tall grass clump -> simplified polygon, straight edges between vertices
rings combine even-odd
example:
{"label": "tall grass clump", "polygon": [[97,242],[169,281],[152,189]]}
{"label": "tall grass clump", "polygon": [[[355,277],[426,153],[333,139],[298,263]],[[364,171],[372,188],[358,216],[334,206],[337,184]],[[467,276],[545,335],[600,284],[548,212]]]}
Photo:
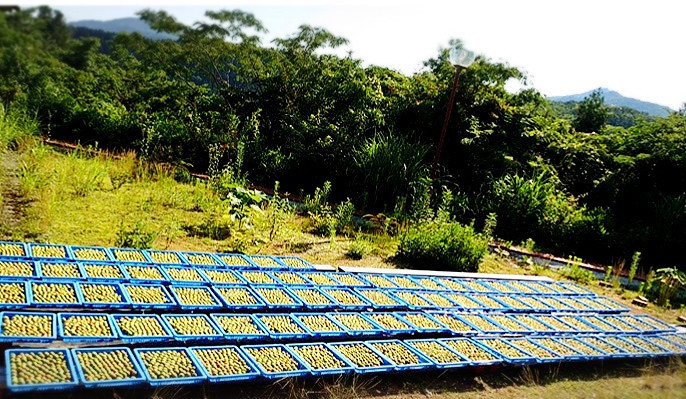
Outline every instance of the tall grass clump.
{"label": "tall grass clump", "polygon": [[0,104],[0,151],[11,150],[16,149],[21,139],[28,136],[35,135],[39,131],[37,122],[16,109],[8,111]]}
{"label": "tall grass clump", "polygon": [[355,186],[362,196],[366,197],[365,209],[385,209],[392,208],[398,198],[408,197],[410,184],[428,175],[428,170],[424,160],[429,150],[429,146],[410,142],[401,136],[379,134],[368,140],[359,147],[353,151],[353,162]]}
{"label": "tall grass clump", "polygon": [[412,267],[418,268],[433,269],[467,272],[478,272],[479,265],[488,248],[488,242],[485,236],[476,232],[472,225],[463,225],[456,222],[437,219],[435,220],[423,221],[411,226],[401,237],[397,254],[398,258]]}

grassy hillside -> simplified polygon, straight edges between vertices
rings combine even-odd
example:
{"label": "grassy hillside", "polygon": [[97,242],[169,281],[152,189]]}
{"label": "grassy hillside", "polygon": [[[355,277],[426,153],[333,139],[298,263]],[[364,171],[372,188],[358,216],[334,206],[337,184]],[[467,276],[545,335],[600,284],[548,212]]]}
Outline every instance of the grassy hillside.
{"label": "grassy hillside", "polygon": [[[61,152],[45,145],[38,137],[25,134],[32,128],[6,119],[0,127],[0,143],[3,159],[0,179],[2,183],[3,212],[11,211],[11,216],[0,219],[0,239],[48,241],[90,245],[124,245],[135,243],[160,248],[217,251],[240,250],[251,253],[297,254],[313,262],[384,267],[396,267],[393,255],[398,244],[397,237],[382,233],[342,233],[332,237],[311,233],[318,227],[316,218],[293,211],[277,212],[273,201],[249,210],[239,229],[237,220],[230,218],[231,204],[209,183],[200,181],[178,182],[178,172],[168,166],[145,163],[130,153],[115,158],[103,155],[94,156],[82,151]],[[686,396],[686,367],[680,362],[623,362],[609,364],[550,366],[501,371],[497,373],[475,374],[458,371],[402,377],[363,377],[339,380],[331,379],[306,382],[287,382],[269,386],[258,385],[236,386],[242,397],[334,398],[380,398],[389,399],[431,397],[442,398],[510,398],[529,397],[552,398],[559,396],[609,398],[676,398]],[[563,278],[555,272],[516,263],[490,254],[481,264],[480,271],[498,273],[545,274],[554,278]],[[212,386],[199,393],[198,388],[164,389],[151,393],[154,398],[193,397],[221,398],[227,393],[224,386]],[[590,288],[628,304],[632,294],[613,289],[602,289],[594,284]],[[648,312],[672,322],[683,310],[668,311],[650,304]],[[365,247],[362,260],[353,260],[346,256],[352,245]]]}

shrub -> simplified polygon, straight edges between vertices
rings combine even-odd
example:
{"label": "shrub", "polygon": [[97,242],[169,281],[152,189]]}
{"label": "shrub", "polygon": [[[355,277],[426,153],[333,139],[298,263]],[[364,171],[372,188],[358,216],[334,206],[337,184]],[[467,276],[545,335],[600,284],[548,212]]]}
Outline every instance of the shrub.
{"label": "shrub", "polygon": [[365,241],[358,239],[351,243],[345,255],[349,258],[355,260],[360,260],[370,252],[370,245]]}
{"label": "shrub", "polygon": [[114,246],[119,247],[123,247],[144,249],[148,249],[152,247],[153,242],[156,237],[156,233],[148,231],[147,232],[141,221],[137,221],[132,228],[126,227],[122,221],[118,231]]}
{"label": "shrub", "polygon": [[410,227],[406,233],[402,235],[397,254],[399,258],[414,267],[421,268],[446,270],[466,272],[478,272],[479,263],[487,251],[488,245],[486,237],[481,234],[476,233],[471,225],[466,226],[455,222],[434,220],[426,221]]}

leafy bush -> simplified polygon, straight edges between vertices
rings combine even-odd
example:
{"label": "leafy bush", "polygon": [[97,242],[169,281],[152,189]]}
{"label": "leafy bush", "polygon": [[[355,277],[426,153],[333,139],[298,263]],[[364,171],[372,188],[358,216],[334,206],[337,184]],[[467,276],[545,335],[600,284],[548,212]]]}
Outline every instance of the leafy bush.
{"label": "leafy bush", "polygon": [[681,291],[683,301],[683,291],[686,286],[686,273],[680,271],[675,267],[672,268],[662,268],[655,271],[648,281],[649,285],[648,297],[661,306],[670,307],[676,303]]}
{"label": "leafy bush", "polygon": [[141,221],[137,221],[134,226],[130,228],[124,225],[124,223],[121,224],[117,234],[114,246],[119,247],[135,248],[144,249],[148,249],[152,247],[152,244],[156,236],[156,233],[148,231],[145,229]]}
{"label": "leafy bush", "polygon": [[409,228],[407,232],[402,234],[397,254],[400,259],[415,267],[420,268],[448,270],[466,272],[478,272],[479,263],[487,251],[488,245],[486,237],[474,231],[473,226],[469,225],[462,225],[456,222],[432,220],[420,223]]}
{"label": "leafy bush", "polygon": [[357,239],[351,243],[345,255],[349,258],[355,260],[360,260],[369,253],[371,249],[369,244],[363,240]]}

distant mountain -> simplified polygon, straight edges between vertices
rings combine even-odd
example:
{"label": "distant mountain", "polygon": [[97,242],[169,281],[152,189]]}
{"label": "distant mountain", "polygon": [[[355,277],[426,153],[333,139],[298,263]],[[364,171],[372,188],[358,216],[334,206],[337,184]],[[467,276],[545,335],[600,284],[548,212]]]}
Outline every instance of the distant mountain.
{"label": "distant mountain", "polygon": [[[669,115],[673,110],[668,107],[657,104],[623,96],[619,93],[605,88],[599,88],[604,98],[605,105],[620,107],[627,107],[653,116],[664,117]],[[584,93],[565,96],[550,97],[549,100],[556,102],[579,102],[591,95],[593,91],[589,91]]]}
{"label": "distant mountain", "polygon": [[173,35],[155,31],[145,22],[137,18],[131,18],[122,18],[105,21],[95,20],[82,20],[69,23],[70,26],[115,33],[124,32],[129,33],[138,32],[143,36],[148,38],[157,40],[172,39],[177,38]]}

